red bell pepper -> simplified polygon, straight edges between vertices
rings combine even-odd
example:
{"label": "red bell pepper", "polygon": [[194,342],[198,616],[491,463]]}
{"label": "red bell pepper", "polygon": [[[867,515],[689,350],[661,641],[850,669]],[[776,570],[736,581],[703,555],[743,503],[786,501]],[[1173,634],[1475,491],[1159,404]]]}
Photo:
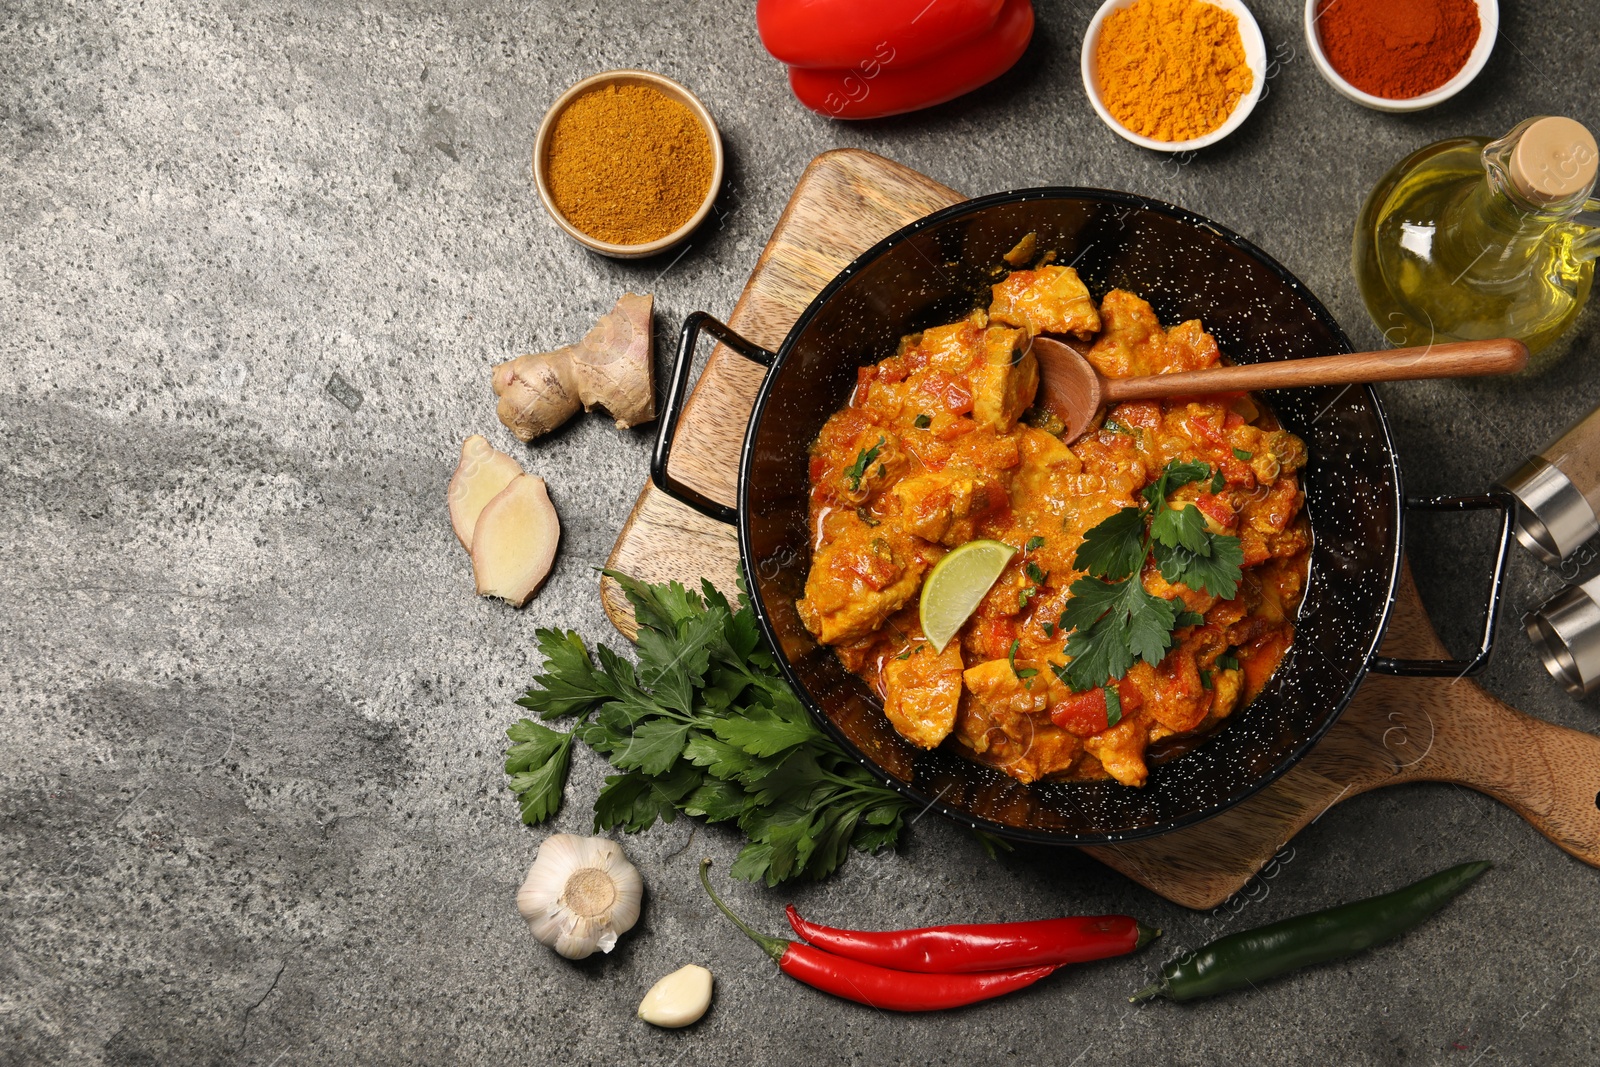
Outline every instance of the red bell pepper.
{"label": "red bell pepper", "polygon": [[[1005,0],[998,16],[988,31],[915,64],[905,59],[896,47],[894,37],[885,37],[869,58],[847,68],[789,68],[790,86],[799,100],[814,112],[839,119],[870,119],[914,111],[948,101],[973,90],[1000,76],[1018,61],[1028,46],[1035,23],[1031,0]],[[886,1],[884,6],[898,9],[900,5]],[[930,18],[942,2],[929,9]]]}
{"label": "red bell pepper", "polygon": [[875,0],[870,4],[855,0],[758,0],[756,11],[757,26],[763,44],[772,56],[792,67],[853,69],[892,54],[895,62],[914,65],[988,32],[995,24],[1005,0]]}
{"label": "red bell pepper", "polygon": [[[1073,694],[1050,708],[1051,718],[1055,725],[1079,737],[1089,737],[1110,728],[1109,713],[1104,688],[1096,688]],[[1144,702],[1142,694],[1127,677],[1116,682],[1121,713],[1125,715],[1140,708]]]}

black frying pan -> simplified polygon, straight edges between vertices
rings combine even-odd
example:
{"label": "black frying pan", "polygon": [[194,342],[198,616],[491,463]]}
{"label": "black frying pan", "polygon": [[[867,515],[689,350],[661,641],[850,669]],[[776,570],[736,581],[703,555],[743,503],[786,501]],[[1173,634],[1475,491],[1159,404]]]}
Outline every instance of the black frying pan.
{"label": "black frying pan", "polygon": [[[1284,268],[1244,239],[1198,215],[1130,194],[1075,188],[1048,188],[997,194],[965,202],[913,223],[870,248],[828,285],[802,314],[775,355],[699,312],[686,320],[651,471],[656,485],[694,507],[738,526],[742,562],[761,625],[803,702],[847,749],[913,799],[981,829],[1019,840],[1080,845],[1128,840],[1180,828],[1226,809],[1282,774],[1332,726],[1368,669],[1408,675],[1469,675],[1487,664],[1511,526],[1505,498],[1491,496],[1408,502],[1410,507],[1500,509],[1505,517],[1481,649],[1468,661],[1393,661],[1377,655],[1399,578],[1404,508],[1399,469],[1382,407],[1370,386],[1326,387],[1268,393],[1266,398],[1286,427],[1306,440],[1310,458],[1302,478],[1314,539],[1310,573],[1293,645],[1265,691],[1203,743],[1152,751],[1150,781],[1141,789],[1108,781],[1023,784],[960,756],[953,741],[930,753],[908,745],[890,728],[873,693],[805,630],[794,611],[808,568],[808,449],[826,419],[845,403],[860,367],[890,355],[902,335],[953,320],[986,302],[1003,254],[1028,232],[1078,271],[1097,298],[1120,286],[1149,300],[1164,324],[1199,318],[1234,363],[1351,352],[1350,342],[1321,303]],[[771,365],[754,407],[741,458],[736,514],[671,480],[666,465],[697,337],[703,329],[745,356]]]}

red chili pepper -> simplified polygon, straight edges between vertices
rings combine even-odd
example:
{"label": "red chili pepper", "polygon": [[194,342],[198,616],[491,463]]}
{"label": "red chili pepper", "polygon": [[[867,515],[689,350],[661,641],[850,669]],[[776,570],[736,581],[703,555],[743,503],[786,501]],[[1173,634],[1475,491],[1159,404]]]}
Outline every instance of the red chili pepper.
{"label": "red chili pepper", "polygon": [[1000,76],[1020,59],[1030,41],[1035,23],[1031,0],[1007,0],[990,31],[920,63],[908,63],[893,51],[848,68],[789,68],[790,87],[802,104],[821,114],[841,119],[869,119],[903,113],[939,104],[971,91]]}
{"label": "red chili pepper", "polygon": [[1057,969],[1052,965],[973,973],[930,974],[896,970],[835,955],[809,945],[759,934],[726,907],[711,887],[707,873],[711,860],[701,863],[701,880],[716,906],[742,931],[775,961],[784,973],[823,992],[880,1009],[898,1011],[928,1011],[959,1007],[999,996],[1030,985]]}
{"label": "red chili pepper", "polygon": [[1125,915],[1071,917],[1025,922],[956,925],[884,932],[839,929],[808,922],[790,905],[785,912],[796,933],[811,944],[841,956],[899,970],[935,973],[968,972],[1082,962],[1126,954],[1152,941],[1160,933]]}
{"label": "red chili pepper", "polygon": [[777,59],[792,67],[853,69],[892,54],[894,61],[908,65],[920,63],[988,32],[995,25],[1004,0],[877,0],[869,5],[856,0],[757,0],[756,22],[763,45]]}

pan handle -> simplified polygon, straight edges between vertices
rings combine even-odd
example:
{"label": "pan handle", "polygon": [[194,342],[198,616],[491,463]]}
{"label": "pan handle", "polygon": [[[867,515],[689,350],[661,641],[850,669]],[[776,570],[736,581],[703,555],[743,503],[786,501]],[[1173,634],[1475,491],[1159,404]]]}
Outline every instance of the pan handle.
{"label": "pan handle", "polygon": [[1405,503],[1406,510],[1457,512],[1473,510],[1499,510],[1502,514],[1502,528],[1495,566],[1492,574],[1482,638],[1477,654],[1469,660],[1413,660],[1376,656],[1370,663],[1370,669],[1377,672],[1405,677],[1458,677],[1475,675],[1487,667],[1494,641],[1505,570],[1512,542],[1516,501],[1508,492],[1498,490],[1475,496],[1445,496],[1426,498],[1408,498]]}
{"label": "pan handle", "polygon": [[741,356],[768,367],[774,362],[775,354],[743,337],[706,312],[696,311],[687,316],[683,324],[663,410],[659,419],[651,466],[651,480],[656,487],[680,502],[714,519],[731,525],[736,522],[736,511],[673,479],[668,472],[668,464],[700,333],[707,332]]}

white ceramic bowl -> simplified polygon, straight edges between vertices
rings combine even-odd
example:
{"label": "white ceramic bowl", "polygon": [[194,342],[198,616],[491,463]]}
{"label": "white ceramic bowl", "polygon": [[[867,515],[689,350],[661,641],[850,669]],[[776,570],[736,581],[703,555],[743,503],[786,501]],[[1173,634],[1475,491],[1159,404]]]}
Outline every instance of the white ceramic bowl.
{"label": "white ceramic bowl", "polygon": [[1267,60],[1265,45],[1259,26],[1249,10],[1241,0],[1206,0],[1236,17],[1246,62],[1253,75],[1251,89],[1236,105],[1226,121],[1216,129],[1203,136],[1182,141],[1163,141],[1138,134],[1124,127],[1107,109],[1102,96],[1096,71],[1095,57],[1104,21],[1112,12],[1130,6],[1136,0],[1105,0],[1090,22],[1083,40],[1081,60],[1082,78],[1089,101],[1100,118],[1118,135],[1139,146],[1156,151],[1176,153],[1199,149],[1220,141],[1240,126],[1253,110],[1261,95],[1266,78]]}
{"label": "white ceramic bowl", "polygon": [[1316,67],[1324,79],[1344,96],[1369,108],[1389,112],[1413,112],[1432,107],[1454,96],[1474,80],[1486,64],[1498,35],[1498,0],[1477,0],[1480,29],[1479,36],[1463,68],[1451,79],[1433,91],[1409,99],[1390,99],[1369,94],[1350,84],[1333,68],[1322,49],[1317,24],[1317,10],[1320,0],[1306,0],[1304,15],[1304,30],[1308,49]]}

